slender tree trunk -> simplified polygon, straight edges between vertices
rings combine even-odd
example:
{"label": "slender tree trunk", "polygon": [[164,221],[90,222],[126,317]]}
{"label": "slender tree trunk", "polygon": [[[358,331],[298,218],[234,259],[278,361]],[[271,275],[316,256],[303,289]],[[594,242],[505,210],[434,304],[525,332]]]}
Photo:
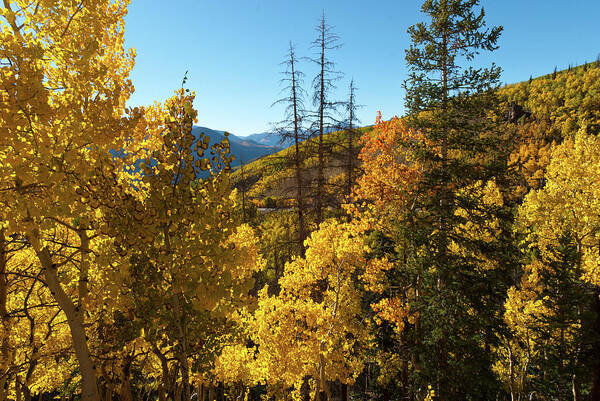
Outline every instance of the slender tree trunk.
{"label": "slender tree trunk", "polygon": [[591,401],[600,401],[600,289],[597,288],[593,293],[593,309],[595,313],[594,332],[595,330],[595,342],[593,347],[595,358],[592,367],[592,377],[593,377],[591,393]]}
{"label": "slender tree trunk", "polygon": [[[29,239],[33,246],[44,270],[44,275],[46,283],[58,305],[66,315],[72,338],[74,351],[79,364],[80,372],[82,378],[81,401],[100,401],[95,368],[88,346],[84,325],[83,311],[81,307],[81,301],[79,306],[75,305],[70,297],[66,294],[58,277],[57,267],[53,262],[48,247],[41,248],[38,239],[33,235]],[[80,279],[80,288],[83,282]],[[81,287],[79,291],[84,291]]]}
{"label": "slender tree trunk", "polygon": [[344,383],[340,383],[340,389],[341,395],[340,397],[341,401],[349,401],[348,392],[348,385]]}
{"label": "slender tree trunk", "polygon": [[[447,249],[447,220],[450,215],[449,211],[448,196],[449,189],[448,188],[449,183],[446,181],[448,173],[448,131],[446,127],[448,110],[448,65],[447,61],[448,55],[448,38],[447,33],[443,33],[442,44],[443,48],[441,57],[442,61],[442,102],[441,106],[442,114],[442,122],[444,126],[442,129],[441,148],[441,159],[444,182],[439,183],[442,190],[440,202],[440,238],[439,251],[442,257],[442,264],[445,260]],[[444,283],[438,282],[438,287]]]}
{"label": "slender tree trunk", "polygon": [[178,348],[177,357],[180,365],[181,375],[181,390],[183,399],[188,401],[190,397],[189,380],[189,366],[187,358],[187,342],[185,318],[180,302],[179,294],[173,294],[173,309],[178,332]]}
{"label": "slender tree trunk", "polygon": [[306,375],[303,379],[303,381],[300,389],[301,401],[310,401],[310,388],[309,381],[310,377]]}
{"label": "slender tree trunk", "polygon": [[325,95],[325,30],[325,20],[323,16],[321,28],[321,50],[320,69],[321,73],[320,78],[320,86],[319,123],[318,154],[318,170],[317,177],[316,200],[316,221],[319,225],[323,220],[322,210],[323,206],[324,168],[324,145],[323,141],[324,129]]}
{"label": "slender tree trunk", "polygon": [[32,401],[32,396],[31,391],[27,385],[23,384],[21,387],[23,394],[23,401]]}
{"label": "slender tree trunk", "polygon": [[166,401],[167,397],[166,396],[166,384],[162,383],[161,382],[158,386],[157,391],[158,400],[161,401]]}
{"label": "slender tree trunk", "polygon": [[507,348],[509,356],[509,390],[510,388],[511,401],[516,401],[514,386],[514,370],[513,361],[512,348],[510,344],[509,340],[507,340]]}
{"label": "slender tree trunk", "polygon": [[108,380],[108,381],[105,387],[104,395],[103,397],[104,401],[112,401],[113,397],[115,384],[114,384],[112,380]]}
{"label": "slender tree trunk", "polygon": [[180,401],[184,400],[183,396],[182,387],[183,386],[179,385],[175,384],[174,399],[174,401]]}
{"label": "slender tree trunk", "polygon": [[121,378],[121,382],[119,392],[119,401],[133,401],[133,394],[132,394],[130,378],[131,374],[131,365],[133,361],[133,355],[129,354],[130,355],[126,355],[122,364]]}
{"label": "slender tree trunk", "polygon": [[295,153],[294,158],[296,186],[296,200],[298,211],[298,234],[301,252],[302,256],[304,253],[304,247],[303,243],[306,236],[304,217],[304,206],[302,188],[301,159],[300,155],[299,144],[300,140],[299,135],[299,118],[298,111],[295,64],[294,53],[290,44],[290,55],[292,83],[292,95],[294,119],[294,139]]}
{"label": "slender tree trunk", "polygon": [[159,401],[166,401],[168,392],[170,391],[170,383],[171,383],[168,365],[168,361],[165,355],[161,353],[154,342],[152,345],[152,351],[159,359],[161,363],[161,368],[162,374],[161,381],[162,381],[159,385],[157,390],[158,394]]}
{"label": "slender tree trunk", "polygon": [[565,399],[566,394],[565,396],[564,392],[567,385],[565,382],[563,374],[564,370],[564,366],[563,362],[564,360],[563,351],[565,347],[565,334],[564,327],[560,327],[560,343],[558,348],[559,350],[558,352],[559,356],[558,358],[559,362],[558,367],[558,371],[557,390],[558,398],[561,400]]}
{"label": "slender tree trunk", "polygon": [[402,394],[404,398],[405,399],[409,400],[411,398],[410,395],[409,374],[408,376],[408,361],[403,355],[402,362],[401,382],[402,388]]}
{"label": "slender tree trunk", "polygon": [[[32,401],[32,395],[29,387],[33,373],[38,363],[38,359],[32,358],[29,364],[29,366],[24,379],[23,383],[21,383],[21,387],[24,399],[24,401]],[[38,347],[34,345],[32,351],[32,355],[36,355],[38,351]],[[31,337],[30,344],[33,342],[33,332]]]}
{"label": "slender tree trunk", "polygon": [[[223,401],[225,400],[225,396],[224,391],[225,390],[223,382],[219,382],[217,388],[217,401]],[[245,387],[241,386],[242,392],[243,395],[244,388]]]}
{"label": "slender tree trunk", "polygon": [[[7,308],[8,278],[7,266],[8,256],[8,245],[5,236],[5,232],[3,228],[0,231],[0,324],[3,330],[9,331],[10,320]],[[9,339],[7,335],[0,338],[0,400],[5,399],[6,395],[5,387],[7,383],[6,375],[13,362],[14,355],[14,351],[10,349]]]}
{"label": "slender tree trunk", "polygon": [[21,384],[19,380],[18,375],[16,375],[15,378],[15,401],[21,401],[22,399],[22,397]]}
{"label": "slender tree trunk", "polygon": [[[439,247],[438,251],[439,253],[438,258],[442,266],[438,274],[437,289],[440,298],[440,307],[444,309],[444,290],[448,266],[447,265],[447,232],[448,218],[450,215],[448,198],[449,191],[447,179],[448,173],[447,169],[448,165],[447,161],[448,157],[448,131],[446,127],[447,119],[448,95],[448,35],[445,31],[442,36],[442,52],[441,56],[442,78],[442,104],[441,104],[443,128],[441,142],[441,159],[443,175],[443,180],[440,184],[442,192],[440,195]],[[448,362],[447,359],[447,348],[446,337],[442,336],[438,343],[438,361],[437,384],[437,393],[441,399],[449,399],[449,384],[446,380]],[[446,5],[446,1],[442,1],[442,4]]]}
{"label": "slender tree trunk", "polygon": [[9,382],[8,377],[9,379],[8,375],[3,375],[5,376],[0,377],[0,401],[5,401],[7,398],[8,389],[7,389]]}
{"label": "slender tree trunk", "polygon": [[242,200],[242,222],[245,223],[247,222],[246,215],[246,204],[245,200],[246,196],[246,184],[245,179],[244,162],[242,159],[240,162],[241,175],[242,181],[241,180],[242,186],[241,184]]}
{"label": "slender tree trunk", "polygon": [[327,384],[325,378],[325,362],[323,354],[325,350],[324,343],[325,342],[321,342],[320,348],[319,361],[319,377],[317,381],[317,386],[315,394],[316,401],[328,401],[328,393],[326,389]]}
{"label": "slender tree trunk", "polygon": [[[354,134],[353,130],[354,110],[354,85],[352,80],[350,86],[350,96],[348,110],[349,108],[349,124],[347,134],[347,173],[346,194],[348,198],[351,195],[353,179],[354,161],[354,151],[353,146]],[[347,219],[351,220],[350,215]]]}
{"label": "slender tree trunk", "polygon": [[382,390],[381,400],[384,401],[391,401],[392,398],[391,397],[390,391],[387,385]]}

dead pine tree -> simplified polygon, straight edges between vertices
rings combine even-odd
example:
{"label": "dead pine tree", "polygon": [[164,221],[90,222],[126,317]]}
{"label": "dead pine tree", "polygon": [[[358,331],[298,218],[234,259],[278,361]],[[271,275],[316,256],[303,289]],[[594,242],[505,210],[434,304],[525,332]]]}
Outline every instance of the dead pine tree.
{"label": "dead pine tree", "polygon": [[357,130],[357,126],[360,122],[356,115],[357,110],[363,106],[356,104],[356,87],[353,78],[349,85],[349,91],[348,100],[345,104],[347,114],[346,129],[345,128],[346,136],[346,169],[346,185],[345,192],[347,197],[351,196],[352,186],[356,176],[355,172],[358,166],[356,161],[358,148],[356,145],[356,140],[359,134]]}
{"label": "dead pine tree", "polygon": [[320,224],[323,220],[323,202],[325,187],[325,178],[324,174],[326,150],[324,140],[324,134],[339,128],[340,124],[336,117],[341,102],[331,100],[331,92],[336,89],[335,83],[343,77],[342,73],[336,70],[335,64],[329,57],[329,52],[338,49],[342,46],[337,35],[333,31],[333,27],[327,24],[324,11],[316,29],[318,36],[311,44],[311,48],[315,51],[315,56],[308,59],[317,65],[319,71],[312,81],[313,94],[312,98],[315,109],[312,116],[313,122],[311,131],[316,138],[312,141],[316,144],[317,164],[317,177],[314,197],[315,217],[316,223]]}
{"label": "dead pine tree", "polygon": [[282,90],[283,97],[277,100],[273,105],[277,104],[281,104],[285,106],[285,114],[284,119],[276,124],[276,132],[280,135],[281,143],[292,142],[293,150],[290,154],[294,172],[294,199],[296,204],[298,224],[297,239],[302,255],[304,250],[303,243],[307,235],[306,222],[306,214],[304,197],[303,164],[303,155],[301,151],[300,145],[306,138],[305,132],[303,128],[304,106],[305,91],[302,86],[304,77],[303,73],[297,69],[297,59],[294,46],[290,40],[288,53],[285,61],[281,63],[285,68],[281,82],[284,86]]}
{"label": "dead pine tree", "polygon": [[245,175],[245,164],[243,159],[241,159],[240,162],[240,167],[241,181],[240,190],[242,197],[242,221],[243,223],[247,223],[246,211],[246,201],[247,183]]}
{"label": "dead pine tree", "polygon": [[[335,184],[329,183],[329,185],[335,185],[339,187],[335,189],[330,188],[330,193],[332,190],[336,193],[344,194],[347,201],[352,193],[352,188],[357,176],[360,174],[360,165],[357,160],[360,147],[357,141],[360,135],[359,127],[360,121],[357,117],[357,110],[363,106],[357,103],[356,96],[357,88],[353,78],[348,87],[348,94],[346,100],[341,105],[344,112],[343,119],[340,125],[340,135],[336,135],[328,138],[327,143],[333,145],[331,155],[331,160],[327,166],[341,172],[340,176],[341,180],[335,180]],[[328,199],[339,212],[340,217],[345,216],[340,204],[344,201],[344,197],[337,197],[337,199]],[[346,216],[349,220],[351,216]]]}

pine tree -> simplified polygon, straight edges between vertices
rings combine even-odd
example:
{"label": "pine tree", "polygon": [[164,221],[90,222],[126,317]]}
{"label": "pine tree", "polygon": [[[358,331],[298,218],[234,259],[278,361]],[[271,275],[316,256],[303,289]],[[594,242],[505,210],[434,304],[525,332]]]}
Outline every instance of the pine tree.
{"label": "pine tree", "polygon": [[357,109],[361,106],[356,103],[356,87],[353,78],[349,85],[349,89],[348,100],[345,105],[347,110],[346,145],[346,189],[345,187],[346,196],[350,196],[352,190],[352,186],[355,179],[354,173],[357,167],[355,161],[357,155],[357,151],[355,142],[357,137],[356,124],[360,122],[357,118],[356,113]]}
{"label": "pine tree", "polygon": [[[418,23],[407,30],[413,42],[405,54],[410,74],[405,84],[409,127],[422,133],[427,140],[413,143],[416,160],[422,167],[422,176],[416,188],[420,195],[415,204],[408,230],[413,254],[412,273],[421,295],[414,305],[419,311],[414,351],[420,366],[415,385],[431,383],[441,399],[448,400],[489,398],[495,386],[486,351],[494,337],[494,327],[499,324],[493,314],[502,306],[503,270],[504,247],[511,215],[503,214],[502,200],[491,202],[485,200],[490,193],[501,193],[504,182],[507,156],[497,129],[498,102],[494,91],[500,86],[500,68],[494,65],[488,68],[473,68],[475,58],[480,52],[496,50],[501,27],[485,28],[484,10],[477,10],[479,0],[426,0],[421,8],[431,23]],[[493,269],[482,269],[481,264],[494,265]]]}
{"label": "pine tree", "polygon": [[331,99],[331,92],[336,88],[335,84],[343,75],[335,69],[335,64],[329,57],[329,52],[341,48],[339,38],[333,31],[333,27],[327,24],[324,11],[316,29],[318,35],[311,47],[316,50],[316,56],[310,60],[318,66],[319,70],[312,83],[313,89],[313,105],[315,106],[313,130],[317,136],[317,180],[314,197],[315,215],[316,224],[320,224],[323,220],[323,202],[325,186],[325,179],[324,175],[326,151],[324,140],[324,134],[333,128],[339,127],[339,121],[335,118],[340,103]]}
{"label": "pine tree", "polygon": [[303,167],[303,156],[300,149],[300,143],[306,139],[304,133],[303,124],[305,108],[304,105],[305,92],[302,86],[304,74],[297,67],[297,59],[294,46],[290,41],[287,58],[282,64],[286,67],[282,81],[285,85],[283,89],[285,96],[273,104],[285,104],[285,118],[277,124],[277,130],[283,143],[290,138],[293,142],[294,149],[292,154],[295,184],[295,198],[297,210],[298,226],[298,230],[297,239],[300,249],[303,249],[303,243],[307,235],[306,224],[306,216],[304,196]]}

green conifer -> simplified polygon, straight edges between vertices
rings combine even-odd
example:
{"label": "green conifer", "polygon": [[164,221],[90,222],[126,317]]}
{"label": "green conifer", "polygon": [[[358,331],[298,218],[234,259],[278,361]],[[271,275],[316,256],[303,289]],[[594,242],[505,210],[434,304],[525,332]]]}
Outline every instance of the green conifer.
{"label": "green conifer", "polygon": [[[496,329],[503,324],[494,316],[502,307],[502,288],[506,289],[503,267],[491,272],[481,268],[482,258],[493,261],[499,266],[507,266],[510,253],[509,227],[512,219],[503,207],[483,203],[481,194],[486,183],[494,182],[501,188],[506,186],[507,154],[506,137],[501,137],[499,103],[495,91],[500,85],[500,68],[493,64],[487,68],[476,67],[476,57],[481,51],[495,51],[502,27],[485,28],[484,10],[478,8],[479,0],[425,0],[421,9],[430,21],[412,26],[407,30],[413,42],[405,54],[410,74],[405,84],[409,126],[422,132],[427,139],[426,144],[414,143],[417,159],[423,167],[423,177],[418,185],[421,196],[415,204],[413,218],[408,229],[415,255],[410,273],[423,288],[417,289],[421,295],[414,305],[420,316],[420,333],[415,333],[419,338],[412,352],[420,367],[415,377],[415,387],[431,384],[441,400],[492,399],[498,386],[490,367],[489,355],[485,351],[493,344]],[[501,231],[493,241],[481,241],[459,227],[489,227],[492,221],[500,222]]]}

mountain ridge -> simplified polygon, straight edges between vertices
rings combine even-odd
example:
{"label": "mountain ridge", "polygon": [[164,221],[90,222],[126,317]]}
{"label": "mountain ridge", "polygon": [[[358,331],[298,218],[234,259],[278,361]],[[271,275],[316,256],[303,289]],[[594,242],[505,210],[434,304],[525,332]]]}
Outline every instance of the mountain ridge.
{"label": "mountain ridge", "polygon": [[[281,151],[283,147],[271,145],[271,144],[260,143],[249,136],[246,137],[238,136],[227,131],[211,129],[207,127],[194,125],[192,129],[192,134],[197,137],[203,134],[209,137],[211,145],[222,141],[225,137],[225,132],[227,132],[230,145],[230,153],[235,156],[232,166],[237,166],[243,163],[251,162],[260,158]],[[263,134],[252,134],[255,135],[265,135]]]}

